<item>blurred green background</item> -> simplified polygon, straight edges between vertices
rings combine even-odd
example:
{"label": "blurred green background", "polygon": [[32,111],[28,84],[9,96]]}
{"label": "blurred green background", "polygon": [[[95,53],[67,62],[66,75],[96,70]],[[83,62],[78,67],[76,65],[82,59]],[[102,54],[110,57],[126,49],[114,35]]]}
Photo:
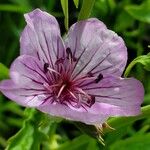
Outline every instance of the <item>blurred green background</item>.
{"label": "blurred green background", "polygon": [[[102,136],[104,137],[106,146],[102,146],[98,140],[87,135],[78,129],[78,125],[71,122],[57,120],[53,121],[50,119],[45,118],[45,124],[40,126],[42,128],[39,133],[40,118],[44,118],[41,113],[29,109],[24,112],[24,109],[13,102],[0,95],[0,150],[6,148],[12,150],[34,150],[38,149],[50,150],[48,149],[57,150],[78,150],[82,149],[93,150],[110,150],[142,150],[150,150],[150,117],[142,119],[121,127],[115,131],[109,132]],[[95,2],[90,17],[95,17],[104,22],[108,28],[115,31],[124,39],[128,49],[128,64],[135,58],[142,55],[146,55],[150,50],[150,29],[150,0],[95,0]],[[39,8],[48,12],[56,17],[59,23],[63,35],[66,32],[64,22],[64,16],[60,1],[61,0],[0,0],[0,64],[0,80],[7,78],[8,69],[5,66],[9,67],[11,63],[19,54],[19,40],[20,34],[25,26],[23,14],[37,8]],[[145,96],[143,106],[150,104],[150,71],[150,66],[145,67],[141,63],[137,63],[132,69],[129,76],[133,76],[140,80],[144,84],[145,92]],[[82,0],[79,3],[78,9],[74,6],[73,0],[69,0],[69,26],[77,21],[78,15],[82,5]],[[21,131],[7,143],[8,139],[17,133],[21,128]],[[150,58],[148,58],[148,64],[150,65]]]}

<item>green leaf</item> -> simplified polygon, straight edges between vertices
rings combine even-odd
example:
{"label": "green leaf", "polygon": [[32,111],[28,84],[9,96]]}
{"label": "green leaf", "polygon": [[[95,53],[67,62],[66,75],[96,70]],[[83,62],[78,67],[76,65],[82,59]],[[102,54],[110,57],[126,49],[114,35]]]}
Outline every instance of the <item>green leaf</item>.
{"label": "green leaf", "polygon": [[82,20],[87,19],[90,15],[95,2],[95,0],[83,0],[82,8],[81,8],[78,18],[78,20]]}
{"label": "green leaf", "polygon": [[78,8],[79,2],[79,0],[73,0],[76,7],[77,8]]}
{"label": "green leaf", "polygon": [[135,65],[138,63],[142,64],[144,66],[144,70],[145,69],[148,71],[150,71],[150,53],[146,54],[148,55],[143,55],[136,58],[129,64],[124,74],[124,75],[126,78],[129,74],[131,70],[134,66]]}
{"label": "green leaf", "polygon": [[149,150],[150,146],[150,139],[149,141],[150,137],[150,134],[149,133],[147,134],[134,136],[123,140],[120,140],[116,142],[112,145],[110,146],[110,150],[119,150],[117,149],[122,150],[142,150],[140,149],[145,150]]}
{"label": "green leaf", "polygon": [[[40,144],[44,141],[45,141],[47,137],[46,136],[45,134],[41,132],[38,128],[38,123],[36,122],[34,122],[33,117],[35,115],[36,111],[34,109],[30,109],[29,112],[27,109],[26,113],[28,116],[28,117],[25,121],[22,128],[21,129],[18,133],[9,139],[7,148],[5,149],[8,150],[36,150],[40,149]],[[39,120],[39,117],[38,118]]]}
{"label": "green leaf", "polygon": [[109,10],[108,2],[103,0],[97,0],[96,2],[95,0],[94,8],[92,12],[92,15],[96,16],[100,14],[102,18],[104,15],[104,17],[108,14]]}
{"label": "green leaf", "polygon": [[63,12],[65,16],[64,22],[66,30],[68,30],[68,22],[69,18],[68,11],[68,0],[61,0],[61,4],[63,11]]}
{"label": "green leaf", "polygon": [[24,13],[30,10],[29,8],[22,6],[15,5],[5,4],[1,4],[0,7],[0,11],[7,11],[11,12]]}
{"label": "green leaf", "polygon": [[81,150],[86,149],[86,148],[91,141],[93,142],[93,139],[90,137],[86,135],[82,135],[80,136],[75,138],[71,141],[68,141],[63,144],[62,144],[56,149],[54,150],[71,150],[69,149],[74,150]]}
{"label": "green leaf", "polygon": [[[114,27],[115,31],[119,32],[124,31],[128,28],[133,26],[134,24],[134,20],[126,11],[122,11],[122,13],[121,11],[119,15],[118,13],[118,17],[116,19],[115,26]],[[127,19],[124,19],[125,18]]]}
{"label": "green leaf", "polygon": [[56,126],[62,119],[60,118],[54,117],[50,117],[34,109],[28,108],[26,110],[25,108],[24,114],[27,118],[25,119],[22,127],[20,131],[15,135],[8,140],[8,145],[6,149],[7,150],[40,150],[40,149],[41,144],[44,148],[45,145],[48,145],[48,147],[53,147],[49,144],[56,142],[56,141],[53,137],[55,136]]}
{"label": "green leaf", "polygon": [[7,67],[1,63],[0,64],[0,80],[6,79],[9,78],[9,71]]}
{"label": "green leaf", "polygon": [[[134,122],[138,120],[145,119],[143,118],[148,118],[150,115],[150,105],[148,105],[143,107],[142,108],[142,112],[141,114],[137,116],[125,117],[116,117],[109,120],[108,119],[108,123],[109,125],[117,130],[128,125],[130,125]],[[103,131],[105,132],[104,133],[112,131],[113,130],[107,129]],[[114,130],[113,132],[115,132]]]}
{"label": "green leaf", "polygon": [[125,10],[134,18],[140,21],[150,23],[150,0],[146,0],[140,5],[129,5],[125,7]]}

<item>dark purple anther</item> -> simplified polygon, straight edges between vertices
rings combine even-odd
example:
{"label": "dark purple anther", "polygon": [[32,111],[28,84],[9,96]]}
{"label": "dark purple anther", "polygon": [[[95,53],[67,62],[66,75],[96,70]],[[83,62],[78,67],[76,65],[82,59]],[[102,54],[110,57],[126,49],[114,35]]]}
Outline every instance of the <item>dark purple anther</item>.
{"label": "dark purple anther", "polygon": [[72,54],[71,49],[68,47],[67,49],[66,47],[67,58],[68,60],[70,55],[71,59],[73,57]]}
{"label": "dark purple anther", "polygon": [[95,80],[96,84],[97,83],[101,80],[103,79],[103,75],[101,74],[99,74],[97,78]]}
{"label": "dark purple anther", "polygon": [[58,65],[63,63],[64,62],[64,58],[60,58],[56,60],[55,65]]}
{"label": "dark purple anther", "polygon": [[91,98],[86,102],[88,103],[90,107],[95,103],[95,96],[91,96]]}
{"label": "dark purple anther", "polygon": [[49,64],[47,63],[45,63],[44,66],[44,72],[47,73],[48,71]]}

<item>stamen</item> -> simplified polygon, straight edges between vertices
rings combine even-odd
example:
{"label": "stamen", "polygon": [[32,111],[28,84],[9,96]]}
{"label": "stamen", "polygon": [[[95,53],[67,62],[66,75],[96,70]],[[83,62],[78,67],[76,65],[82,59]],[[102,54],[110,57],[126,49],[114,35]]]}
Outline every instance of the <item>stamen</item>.
{"label": "stamen", "polygon": [[49,64],[47,63],[45,63],[44,66],[44,72],[47,73],[48,71]]}
{"label": "stamen", "polygon": [[91,72],[89,72],[87,73],[88,77],[93,77],[93,73]]}
{"label": "stamen", "polygon": [[88,103],[90,107],[95,103],[95,97],[93,96],[92,95],[90,99],[88,99],[87,103]]}
{"label": "stamen", "polygon": [[68,91],[73,98],[77,99],[77,98],[69,89]]}
{"label": "stamen", "polygon": [[77,81],[81,82],[89,80],[95,80],[97,78],[93,77],[80,77],[82,78],[78,78],[73,80],[75,82],[79,82]]}
{"label": "stamen", "polygon": [[60,58],[56,60],[55,65],[58,65],[63,63],[64,62],[64,58]]}
{"label": "stamen", "polygon": [[48,83],[44,83],[43,85],[49,92],[51,89]]}
{"label": "stamen", "polygon": [[70,47],[66,48],[67,58],[69,59],[70,56],[72,59],[72,55],[73,56],[70,48],[68,48]]}
{"label": "stamen", "polygon": [[59,75],[62,75],[60,73],[49,67],[47,69],[51,72],[53,72]]}
{"label": "stamen", "polygon": [[76,90],[80,92],[80,93],[84,95],[89,99],[91,99],[91,96],[90,96],[80,88],[76,88]]}
{"label": "stamen", "polygon": [[77,58],[74,57],[70,48],[68,47],[66,50],[67,55],[67,59],[69,59],[71,63],[71,61],[73,61],[75,61],[73,62],[77,61]]}
{"label": "stamen", "polygon": [[52,89],[50,88],[57,87],[60,85],[58,84],[49,85],[48,83],[44,83],[43,85],[46,89],[50,91]]}
{"label": "stamen", "polygon": [[60,89],[58,93],[57,98],[59,98],[62,92],[66,86],[66,84],[64,84]]}
{"label": "stamen", "polygon": [[103,79],[103,75],[101,74],[99,74],[97,78],[96,80],[95,78],[95,82],[98,83],[99,81]]}

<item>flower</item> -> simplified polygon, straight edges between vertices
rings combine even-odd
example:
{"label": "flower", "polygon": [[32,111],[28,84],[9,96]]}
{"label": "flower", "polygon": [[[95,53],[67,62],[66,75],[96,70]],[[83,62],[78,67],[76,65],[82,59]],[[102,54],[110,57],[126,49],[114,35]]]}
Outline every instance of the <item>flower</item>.
{"label": "flower", "polygon": [[72,25],[64,41],[61,37],[59,26],[55,18],[49,14],[36,8],[35,10],[25,15],[25,19],[27,24],[21,36],[20,41],[21,49],[20,56],[12,63],[10,70],[10,78],[12,79],[2,81],[0,84],[0,90],[4,95],[23,106],[30,107],[34,107],[43,112],[55,116],[59,116],[68,119],[83,122],[87,124],[101,124],[106,121],[109,116],[133,116],[140,113],[140,106],[143,100],[144,90],[142,84],[137,80],[133,78],[123,79],[121,76],[127,61],[127,50],[123,40],[115,33],[107,28],[102,22],[97,19],[93,18],[78,22]]}

